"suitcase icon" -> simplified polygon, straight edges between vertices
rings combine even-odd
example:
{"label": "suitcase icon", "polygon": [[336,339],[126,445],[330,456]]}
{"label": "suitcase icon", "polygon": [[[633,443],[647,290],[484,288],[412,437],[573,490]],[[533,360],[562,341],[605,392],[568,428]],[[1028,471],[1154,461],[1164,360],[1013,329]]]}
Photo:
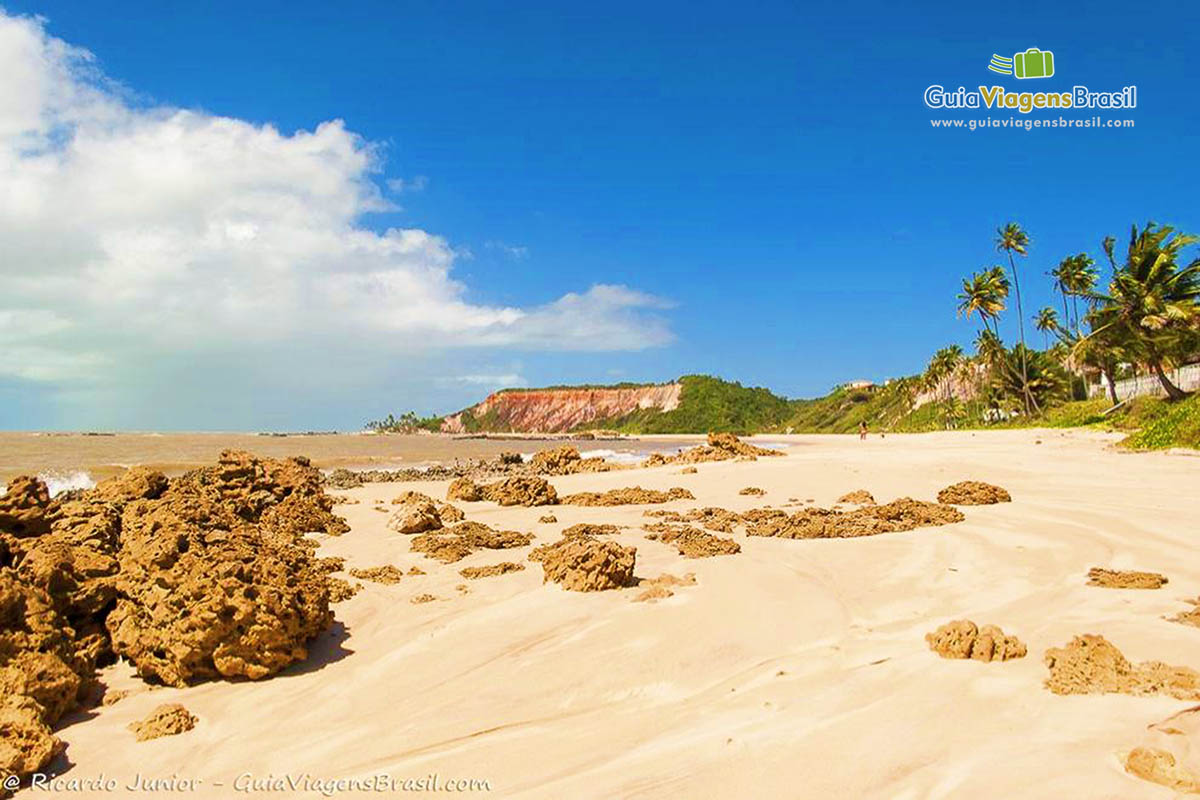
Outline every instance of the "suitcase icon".
{"label": "suitcase icon", "polygon": [[1029,48],[1023,53],[1015,53],[1014,58],[1014,75],[1019,79],[1042,78],[1054,76],[1054,57],[1052,51],[1042,51],[1036,48]]}

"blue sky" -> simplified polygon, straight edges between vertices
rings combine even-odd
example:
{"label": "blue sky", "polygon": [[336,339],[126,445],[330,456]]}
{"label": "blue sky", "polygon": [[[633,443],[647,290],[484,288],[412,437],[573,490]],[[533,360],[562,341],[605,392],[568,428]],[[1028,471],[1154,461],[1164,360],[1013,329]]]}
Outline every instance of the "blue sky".
{"label": "blue sky", "polygon": [[[975,326],[956,318],[954,297],[962,275],[999,260],[990,245],[997,225],[1018,219],[1034,240],[1023,270],[1027,315],[1053,300],[1044,273],[1068,253],[1099,250],[1100,238],[1149,219],[1200,232],[1195,146],[1198,7],[1174,3],[1017,3],[972,10],[960,3],[924,4],[920,13],[891,2],[808,9],[799,4],[645,3],[350,3],[29,3],[0,0],[9,17],[42,14],[41,34],[91,52],[90,80],[126,113],[170,107],[277,129],[283,137],[338,119],[369,153],[380,202],[360,201],[351,225],[382,235],[389,229],[419,230],[444,240],[446,250],[428,254],[457,286],[449,300],[476,309],[547,309],[535,331],[463,338],[428,327],[408,329],[394,353],[387,324],[363,331],[330,330],[303,344],[306,357],[276,358],[288,337],[255,332],[200,347],[195,329],[150,354],[154,333],[95,347],[93,377],[74,381],[73,368],[0,370],[0,428],[349,428],[387,410],[451,411],[514,379],[530,384],[666,379],[692,372],[712,373],[793,396],[817,396],[842,379],[913,374],[942,344],[971,342]],[[950,87],[1000,84],[1013,91],[1138,88],[1138,108],[1100,114],[1136,120],[1134,129],[935,131],[930,118],[983,117],[988,112],[934,112],[921,101],[933,82]],[[1035,46],[1054,51],[1057,75],[1044,81],[1021,81],[987,72],[988,57]],[[95,343],[123,324],[96,309],[55,309],[44,297],[25,301]],[[591,302],[595,284],[625,287],[631,298]],[[26,349],[37,355],[73,342],[59,331]],[[568,292],[585,296],[580,326]],[[112,192],[127,191],[115,167]],[[71,228],[69,204],[56,218]],[[277,373],[255,366],[286,361]],[[139,307],[164,302],[148,294]]]}

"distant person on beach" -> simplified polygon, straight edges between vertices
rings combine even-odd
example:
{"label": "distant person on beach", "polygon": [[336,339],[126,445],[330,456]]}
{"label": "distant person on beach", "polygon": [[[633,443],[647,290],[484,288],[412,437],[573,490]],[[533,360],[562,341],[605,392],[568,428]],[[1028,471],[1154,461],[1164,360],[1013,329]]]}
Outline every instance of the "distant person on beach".
{"label": "distant person on beach", "polygon": [[865,421],[860,421],[859,428],[860,440],[866,441],[868,431],[868,427]]}

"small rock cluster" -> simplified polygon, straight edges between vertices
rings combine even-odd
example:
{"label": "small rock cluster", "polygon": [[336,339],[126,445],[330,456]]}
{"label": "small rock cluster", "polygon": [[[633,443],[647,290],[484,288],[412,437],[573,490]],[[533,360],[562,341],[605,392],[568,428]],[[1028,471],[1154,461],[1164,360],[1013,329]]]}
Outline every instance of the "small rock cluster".
{"label": "small rock cluster", "polygon": [[981,628],[970,620],[958,620],[943,625],[925,637],[931,649],[944,658],[957,659],[969,659],[986,662],[1007,660],[1024,657],[1027,652],[1026,646],[1014,636],[1008,636],[997,626],[985,625]]}

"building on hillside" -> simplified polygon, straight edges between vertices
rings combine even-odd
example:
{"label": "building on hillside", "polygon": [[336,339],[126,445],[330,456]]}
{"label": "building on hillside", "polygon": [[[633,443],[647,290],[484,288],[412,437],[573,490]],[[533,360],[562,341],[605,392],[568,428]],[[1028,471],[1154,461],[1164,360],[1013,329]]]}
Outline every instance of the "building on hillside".
{"label": "building on hillside", "polygon": [[872,381],[863,379],[849,381],[844,383],[838,388],[850,390],[873,390],[877,388],[875,383]]}

